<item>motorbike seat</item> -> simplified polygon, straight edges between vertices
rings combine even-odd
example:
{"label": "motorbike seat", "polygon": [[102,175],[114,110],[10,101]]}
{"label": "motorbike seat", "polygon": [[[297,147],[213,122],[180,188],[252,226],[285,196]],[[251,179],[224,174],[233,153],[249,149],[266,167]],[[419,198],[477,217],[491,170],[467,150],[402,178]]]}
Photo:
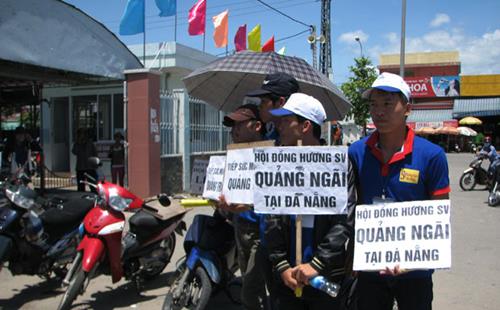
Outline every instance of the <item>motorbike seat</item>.
{"label": "motorbike seat", "polygon": [[78,195],[61,197],[53,197],[48,201],[49,208],[40,215],[45,231],[49,234],[50,238],[57,238],[74,229],[80,224],[87,213],[94,207],[94,195],[82,195],[82,193],[76,194]]}
{"label": "motorbike seat", "polygon": [[149,212],[141,209],[132,216],[129,220],[130,227],[130,231],[135,234],[139,242],[143,242],[157,234],[177,220],[178,216],[164,220],[160,219]]}

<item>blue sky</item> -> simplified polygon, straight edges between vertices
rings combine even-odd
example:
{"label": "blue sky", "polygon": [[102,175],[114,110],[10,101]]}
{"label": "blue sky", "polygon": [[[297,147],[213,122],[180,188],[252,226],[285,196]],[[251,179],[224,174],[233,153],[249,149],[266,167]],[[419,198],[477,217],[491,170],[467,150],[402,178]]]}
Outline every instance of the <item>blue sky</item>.
{"label": "blue sky", "polygon": [[[462,74],[500,74],[500,0],[481,0],[477,1],[461,0],[407,0],[406,52],[442,51],[459,50],[462,64]],[[399,53],[401,24],[401,0],[333,0],[331,6],[331,22],[332,56],[334,83],[339,84],[345,82],[349,76],[348,67],[353,64],[353,58],[360,56],[360,47],[354,37],[360,37],[364,55],[370,57],[376,66],[379,55],[385,53]],[[262,27],[262,44],[274,34],[276,40],[296,34],[307,29],[304,25],[295,22],[267,8],[256,0],[207,0],[206,51],[216,55],[226,52],[224,48],[215,48],[212,37],[213,30],[212,17],[229,8],[229,50],[234,48],[233,41],[234,35],[239,25],[247,24],[247,32],[260,23]],[[126,44],[142,44],[143,34],[128,36],[118,36],[119,23],[126,4],[126,0],[66,0],[105,25]],[[306,24],[316,25],[319,33],[320,25],[320,2],[315,0],[263,0],[268,4],[301,21]],[[146,39],[148,43],[174,40],[174,17],[159,17],[154,0],[146,0]],[[178,0],[178,13],[177,42],[194,48],[203,49],[203,36],[190,37],[187,32],[187,22],[188,10],[197,1],[193,0]],[[301,57],[311,62],[311,49],[306,40],[308,33],[276,43],[276,49],[286,46],[287,54]]]}

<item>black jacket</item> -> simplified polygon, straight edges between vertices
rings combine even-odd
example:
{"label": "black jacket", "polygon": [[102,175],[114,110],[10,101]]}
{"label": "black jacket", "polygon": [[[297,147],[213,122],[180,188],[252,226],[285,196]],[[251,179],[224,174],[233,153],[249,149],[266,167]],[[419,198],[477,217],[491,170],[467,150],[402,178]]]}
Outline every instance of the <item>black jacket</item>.
{"label": "black jacket", "polygon": [[[348,241],[353,235],[353,227],[347,223],[347,214],[344,215],[316,215],[314,221],[314,242],[313,247],[314,249],[313,258],[310,264],[318,273],[331,279],[336,277],[337,281],[343,277],[346,271],[346,261],[348,260],[346,248]],[[269,258],[273,266],[274,271],[280,273],[294,265],[295,262],[289,263],[290,251],[295,251],[295,249],[290,249],[290,217],[279,215],[267,215],[265,219],[266,223],[265,238],[267,242],[267,248],[269,252]],[[355,178],[351,164],[349,161],[348,176],[348,213],[352,213],[356,202]]]}

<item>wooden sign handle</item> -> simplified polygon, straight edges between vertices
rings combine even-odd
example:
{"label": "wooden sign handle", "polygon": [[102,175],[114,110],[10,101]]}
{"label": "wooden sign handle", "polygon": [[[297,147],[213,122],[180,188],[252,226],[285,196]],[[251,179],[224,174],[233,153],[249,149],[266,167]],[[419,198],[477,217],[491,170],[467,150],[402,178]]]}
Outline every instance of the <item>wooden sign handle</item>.
{"label": "wooden sign handle", "polygon": [[[296,233],[296,259],[295,266],[301,265],[302,261],[302,215],[298,214],[300,215],[296,215],[295,229]],[[302,288],[297,288],[295,291],[295,296],[297,297],[301,297],[302,295]],[[302,140],[298,140],[297,142],[297,146],[302,146]]]}

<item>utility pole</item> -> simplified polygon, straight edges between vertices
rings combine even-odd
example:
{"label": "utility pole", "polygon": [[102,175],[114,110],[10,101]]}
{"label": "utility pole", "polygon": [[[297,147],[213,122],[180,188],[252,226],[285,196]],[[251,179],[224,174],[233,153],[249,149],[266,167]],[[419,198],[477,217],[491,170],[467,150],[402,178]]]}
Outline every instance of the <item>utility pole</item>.
{"label": "utility pole", "polygon": [[321,35],[325,38],[325,42],[320,45],[320,61],[319,65],[320,69],[320,72],[327,76],[328,78],[332,79],[333,73],[332,67],[331,52],[331,39],[330,18],[331,14],[330,10],[331,4],[331,0],[321,0]]}

